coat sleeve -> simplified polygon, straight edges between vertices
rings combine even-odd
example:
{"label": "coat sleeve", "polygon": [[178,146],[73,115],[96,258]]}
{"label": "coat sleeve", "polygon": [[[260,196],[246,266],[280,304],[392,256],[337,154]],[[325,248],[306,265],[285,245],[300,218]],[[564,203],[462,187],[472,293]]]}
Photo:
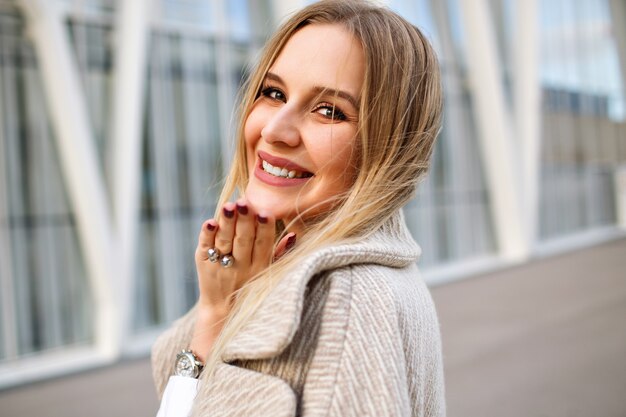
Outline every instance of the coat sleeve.
{"label": "coat sleeve", "polygon": [[302,409],[304,417],[323,416],[423,416],[432,417],[445,415],[441,344],[438,323],[430,294],[419,278],[416,267],[410,271],[393,271],[390,276],[389,269],[363,268],[355,266],[331,274],[332,283],[323,313],[320,335],[304,388]]}
{"label": "coat sleeve", "polygon": [[183,316],[177,320],[163,333],[159,336],[153,345],[151,351],[151,361],[153,377],[158,397],[161,400],[169,378],[173,374],[176,355],[183,349],[188,348],[193,334],[193,328],[195,323],[197,304]]}

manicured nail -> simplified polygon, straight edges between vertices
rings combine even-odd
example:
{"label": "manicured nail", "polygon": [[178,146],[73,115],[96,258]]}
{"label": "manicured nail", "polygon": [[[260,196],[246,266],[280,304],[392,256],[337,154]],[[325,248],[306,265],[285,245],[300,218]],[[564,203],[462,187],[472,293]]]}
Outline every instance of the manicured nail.
{"label": "manicured nail", "polygon": [[260,215],[257,215],[257,219],[259,223],[264,224],[266,224],[268,222],[268,218],[264,216]]}
{"label": "manicured nail", "polygon": [[234,215],[234,210],[229,210],[226,208],[224,208],[223,211],[224,215],[228,218],[232,218]]}
{"label": "manicured nail", "polygon": [[288,250],[292,249],[296,242],[296,235],[294,234],[287,239],[286,246],[286,250]]}
{"label": "manicured nail", "polygon": [[210,223],[206,223],[208,224],[206,226],[209,231],[214,231],[216,228],[216,226]]}
{"label": "manicured nail", "polygon": [[243,215],[249,214],[248,213],[248,207],[244,204],[245,205],[240,205],[238,202],[236,206],[238,212]]}

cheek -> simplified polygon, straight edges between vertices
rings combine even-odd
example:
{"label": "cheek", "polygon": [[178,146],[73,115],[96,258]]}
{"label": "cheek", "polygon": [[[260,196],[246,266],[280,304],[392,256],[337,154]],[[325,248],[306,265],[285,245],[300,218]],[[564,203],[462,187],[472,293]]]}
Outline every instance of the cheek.
{"label": "cheek", "polygon": [[324,168],[327,177],[327,181],[334,183],[336,187],[345,188],[351,184],[355,169],[355,161],[356,153],[354,148],[357,144],[352,135],[352,134],[342,140],[336,139],[325,146],[318,146],[314,152],[317,156],[318,160]]}
{"label": "cheek", "polygon": [[354,177],[355,166],[354,168],[354,159],[353,144],[343,144],[342,149],[338,151],[333,161],[333,170],[339,184],[338,185],[342,188],[346,188],[350,186]]}
{"label": "cheek", "polygon": [[[326,158],[321,161],[320,181],[316,182],[316,187],[312,190],[311,197],[313,202],[331,201],[335,197],[347,192],[353,186],[356,171],[353,148],[356,144],[356,141],[346,140],[338,142],[335,138],[335,142],[326,146],[317,146],[314,152],[318,158]],[[317,212],[330,209],[328,205],[323,205],[314,210]]]}
{"label": "cheek", "polygon": [[244,136],[247,147],[255,147],[257,142],[260,137],[260,133],[258,117],[256,117],[256,113],[253,110],[248,117],[245,122],[244,127]]}
{"label": "cheek", "polygon": [[253,110],[248,117],[245,122],[244,127],[244,138],[246,146],[247,156],[249,168],[251,168],[254,163],[256,157],[255,155],[255,151],[260,138],[261,129],[258,116]]}

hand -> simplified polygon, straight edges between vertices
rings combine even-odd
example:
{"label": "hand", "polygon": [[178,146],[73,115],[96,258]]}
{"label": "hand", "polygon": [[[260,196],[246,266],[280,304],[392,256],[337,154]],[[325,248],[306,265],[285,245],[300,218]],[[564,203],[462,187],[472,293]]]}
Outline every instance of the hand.
{"label": "hand", "polygon": [[[198,356],[201,361],[205,361],[215,341],[220,333],[232,303],[232,294],[269,265],[273,257],[280,257],[295,244],[295,233],[289,233],[279,243],[276,252],[272,253],[275,236],[275,219],[272,215],[264,213],[255,214],[245,199],[241,199],[236,204],[230,202],[224,205],[219,223],[212,218],[204,223],[200,232],[195,257],[200,291],[198,312],[190,347]],[[235,263],[229,268],[223,267],[219,262],[213,263],[209,261],[208,252],[212,248],[216,248],[223,255],[232,253]]]}
{"label": "hand", "polygon": [[[195,258],[198,275],[200,294],[199,300],[201,309],[211,311],[214,316],[225,316],[230,309],[232,294],[258,273],[268,267],[273,257],[278,257],[295,244],[295,233],[289,233],[279,242],[276,252],[272,252],[275,236],[275,218],[269,213],[254,213],[246,199],[241,199],[234,203],[230,202],[225,204],[219,222],[213,219],[206,221],[203,225],[199,237]],[[219,262],[213,263],[209,261],[208,252],[211,248],[217,249],[222,255],[231,254],[234,260],[232,267],[228,268],[223,267]]]}

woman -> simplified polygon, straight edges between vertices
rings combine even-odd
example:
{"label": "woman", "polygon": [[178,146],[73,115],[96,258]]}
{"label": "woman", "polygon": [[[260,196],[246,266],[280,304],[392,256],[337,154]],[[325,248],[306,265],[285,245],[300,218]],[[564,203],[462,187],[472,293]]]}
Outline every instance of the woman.
{"label": "woman", "polygon": [[[220,200],[218,215],[203,224],[195,256],[200,290],[198,303],[155,342],[152,354],[155,381],[160,397],[168,385],[161,409],[191,406],[191,415],[232,416],[439,416],[445,414],[440,336],[434,305],[415,265],[420,252],[405,226],[400,208],[412,197],[417,183],[425,175],[441,120],[442,96],[437,61],[431,46],[418,30],[391,11],[362,1],[323,1],[307,7],[289,19],[271,39],[244,89],[236,155]],[[171,394],[182,388],[186,400]]]}

